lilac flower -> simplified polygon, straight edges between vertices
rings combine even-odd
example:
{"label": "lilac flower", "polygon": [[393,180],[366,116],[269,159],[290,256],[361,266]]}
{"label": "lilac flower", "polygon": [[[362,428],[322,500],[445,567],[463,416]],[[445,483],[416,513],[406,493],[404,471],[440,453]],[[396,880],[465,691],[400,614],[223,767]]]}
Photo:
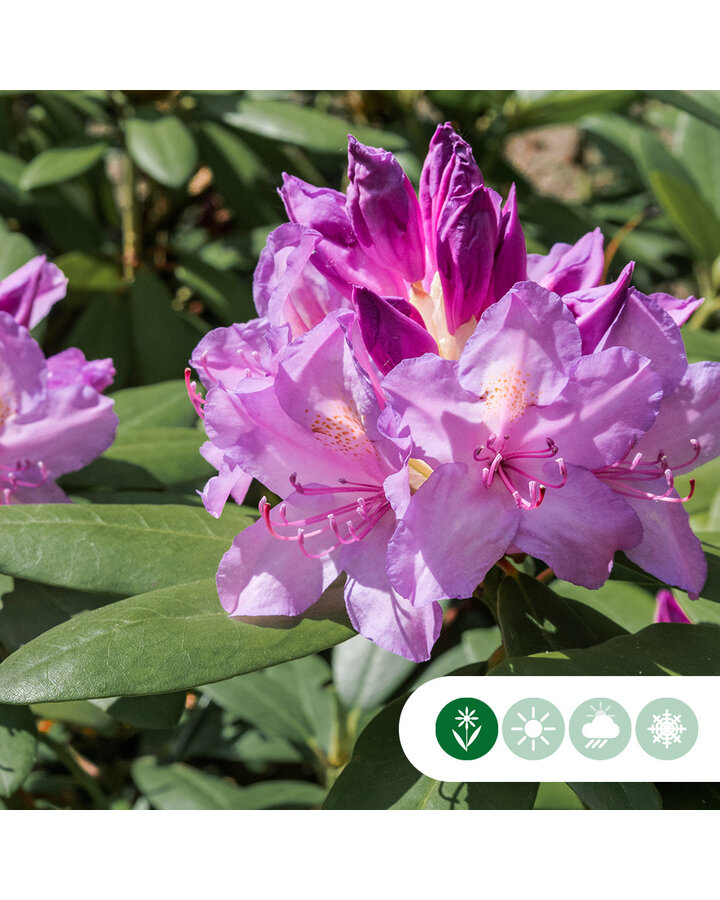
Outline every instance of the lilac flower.
{"label": "lilac flower", "polygon": [[657,593],[656,600],[656,608],[653,621],[656,623],[675,623],[692,624],[692,620],[687,616],[682,608],[674,597],[671,591],[663,589]]}
{"label": "lilac flower", "polygon": [[89,363],[75,355],[61,354],[47,361],[40,348],[27,331],[8,313],[0,312],[0,504],[59,502],[66,501],[67,497],[54,481],[58,476],[82,468],[110,446],[114,438],[117,422],[112,400],[101,395],[92,383],[107,382],[110,372],[107,360]]}
{"label": "lilac flower", "polygon": [[688,592],[691,598],[696,599],[706,579],[707,564],[700,542],[691,530],[688,515],[682,505],[694,491],[694,481],[690,481],[690,494],[682,498],[675,487],[675,478],[720,455],[720,363],[704,362],[688,366],[673,380],[678,383],[674,390],[665,392],[657,419],[645,435],[629,444],[624,454],[612,464],[595,469],[595,475],[625,499],[636,512],[643,528],[643,541],[626,552],[629,557],[649,573]]}
{"label": "lilac flower", "polygon": [[397,520],[385,493],[392,483],[396,494],[409,493],[408,436],[398,434],[392,409],[383,410],[371,382],[354,356],[350,340],[355,314],[344,310],[328,315],[318,326],[289,344],[277,358],[277,372],[271,383],[248,379],[242,391],[228,390],[220,381],[208,391],[204,408],[206,430],[215,449],[284,499],[273,510],[265,500],[260,503],[261,520],[239,534],[220,564],[217,580],[221,602],[230,615],[294,615],[304,612],[343,571],[347,573],[345,603],[354,628],[384,648],[416,660],[427,659],[441,627],[441,609],[436,603],[417,610],[390,587],[384,557]]}
{"label": "lilac flower", "polygon": [[[679,328],[704,301],[693,297],[679,299],[665,293],[657,293],[646,296],[630,286],[634,263],[628,264],[615,282],[608,285],[601,284],[604,271],[603,236],[599,228],[583,236],[575,245],[556,243],[547,255],[527,254],[527,270],[529,278],[561,296],[577,320],[581,332],[584,354],[604,347],[623,345],[648,355],[648,338],[656,344],[669,336],[675,345],[683,348],[678,330],[671,328],[672,323]],[[644,340],[644,349],[627,341],[629,329],[635,332],[635,340],[642,333]]]}
{"label": "lilac flower", "polygon": [[[421,355],[430,348],[448,359],[457,357],[484,310],[525,276],[525,243],[517,212],[514,189],[503,207],[501,196],[486,186],[469,146],[446,124],[436,129],[422,173],[419,199],[396,159],[386,151],[367,147],[350,137],[347,196],[286,176],[281,194],[291,221],[320,238],[308,260],[347,301],[355,301],[365,342],[380,371],[385,372],[403,358]],[[404,336],[399,343],[391,338],[399,330]]]}
{"label": "lilac flower", "polygon": [[45,317],[54,303],[66,295],[67,280],[61,271],[52,263],[48,263],[45,256],[37,256],[2,280],[0,284],[0,312],[6,313],[13,317],[17,323],[28,328],[32,328]]}
{"label": "lilac flower", "polygon": [[427,479],[411,497],[389,493],[400,522],[388,549],[388,569],[393,587],[419,605],[446,597],[468,597],[490,568],[506,551],[519,550],[544,559],[562,579],[596,589],[607,579],[616,549],[630,550],[642,540],[642,528],[635,510],[592,473],[620,459],[628,446],[652,427],[662,398],[661,381],[646,358],[619,347],[582,356],[579,328],[559,297],[531,282],[517,284],[505,297],[486,312],[457,363],[428,355],[401,363],[382,382],[391,403],[413,436],[413,454],[426,468]]}

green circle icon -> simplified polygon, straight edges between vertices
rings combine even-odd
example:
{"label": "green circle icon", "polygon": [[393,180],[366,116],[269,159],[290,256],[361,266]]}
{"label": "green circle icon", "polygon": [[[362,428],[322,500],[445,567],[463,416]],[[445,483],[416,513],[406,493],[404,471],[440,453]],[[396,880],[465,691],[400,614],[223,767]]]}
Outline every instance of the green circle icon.
{"label": "green circle icon", "polygon": [[674,698],[660,698],[646,705],[638,716],[635,728],[637,740],[642,748],[650,755],[658,759],[672,760],[684,756],[694,745],[698,735],[698,723],[695,714],[688,705]]}
{"label": "green circle icon", "polygon": [[584,756],[591,759],[604,760],[613,758],[626,748],[632,733],[632,725],[628,713],[617,701],[606,698],[594,698],[583,703],[574,711],[570,719],[568,731],[570,739],[575,748]]}
{"label": "green circle icon", "polygon": [[489,752],[496,742],[498,734],[498,720],[490,707],[476,698],[465,697],[454,700],[443,707],[436,719],[436,733],[437,741],[445,752],[454,758],[470,760],[477,759]]}
{"label": "green circle icon", "polygon": [[510,750],[519,757],[530,760],[546,758],[556,751],[564,739],[565,727],[561,713],[553,704],[541,698],[528,698],[514,704],[505,715],[502,728],[503,738]]}

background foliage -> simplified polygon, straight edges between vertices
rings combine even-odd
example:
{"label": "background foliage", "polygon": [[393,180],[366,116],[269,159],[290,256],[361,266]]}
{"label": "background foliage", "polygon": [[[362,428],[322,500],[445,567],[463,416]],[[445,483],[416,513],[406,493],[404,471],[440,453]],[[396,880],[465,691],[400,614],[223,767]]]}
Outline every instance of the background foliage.
{"label": "background foliage", "polygon": [[692,604],[675,592],[696,625],[651,625],[658,583],[620,558],[607,585],[597,593],[556,581],[547,584],[535,560],[524,561],[519,581],[495,571],[482,596],[447,604],[443,633],[430,663],[415,665],[354,636],[333,590],[302,620],[229,622],[219,607],[212,577],[233,536],[256,516],[251,508],[228,508],[218,522],[205,513],[195,492],[212,472],[197,452],[204,436],[180,381],[190,352],[204,332],[252,317],[252,272],[268,232],[285,218],[276,190],[283,170],[319,185],[345,188],[346,135],[394,151],[415,183],[435,124],[449,119],[471,144],[488,183],[504,193],[515,181],[529,249],[537,253],[600,226],[605,235],[608,277],[636,259],[634,282],[643,290],[702,295],[708,300],[684,330],[690,361],[720,357],[720,93],[611,91],[540,93],[509,91],[335,92],[50,91],[0,94],[0,278],[43,252],[69,276],[69,295],[35,331],[48,354],[76,345],[90,358],[113,356],[118,374],[113,388],[120,425],[116,443],[96,462],[62,480],[75,505],[0,508],[0,808],[309,808],[719,808],[720,786],[709,784],[447,784],[434,782],[410,767],[397,742],[397,720],[407,692],[426,679],[457,671],[496,675],[553,671],[572,674],[720,674],[720,463],[698,472],[698,490],[688,506],[708,554],[711,573],[702,599]]}

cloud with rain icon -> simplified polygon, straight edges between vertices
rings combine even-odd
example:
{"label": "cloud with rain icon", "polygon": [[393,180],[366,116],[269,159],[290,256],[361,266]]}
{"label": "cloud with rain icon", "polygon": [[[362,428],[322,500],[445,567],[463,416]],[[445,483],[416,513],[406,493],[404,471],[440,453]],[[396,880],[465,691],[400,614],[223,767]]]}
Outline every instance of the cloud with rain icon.
{"label": "cloud with rain icon", "polygon": [[593,719],[582,727],[582,736],[589,740],[585,746],[586,749],[600,749],[610,740],[618,737],[620,733],[620,728],[614,720],[614,716],[602,707],[594,711]]}

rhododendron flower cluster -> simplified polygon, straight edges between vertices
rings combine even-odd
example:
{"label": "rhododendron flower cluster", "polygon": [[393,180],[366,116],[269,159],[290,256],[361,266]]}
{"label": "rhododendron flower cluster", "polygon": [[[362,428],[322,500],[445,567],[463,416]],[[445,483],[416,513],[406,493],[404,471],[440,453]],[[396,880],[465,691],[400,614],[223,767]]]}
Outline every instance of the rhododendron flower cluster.
{"label": "rhododendron flower cluster", "polygon": [[55,481],[58,476],[81,468],[102,453],[113,441],[117,424],[112,401],[101,393],[112,382],[115,372],[111,359],[87,361],[79,349],[71,348],[47,359],[27,329],[43,318],[53,304],[65,295],[66,280],[58,268],[38,256],[0,282],[0,504],[63,502],[69,499]]}
{"label": "rhododendron flower cluster", "polygon": [[344,572],[345,602],[353,627],[382,647],[417,661],[427,659],[440,630],[442,600],[468,597],[504,554],[530,554],[564,579],[594,590],[606,582],[618,550],[659,579],[697,596],[705,581],[706,561],[689,522],[675,478],[720,454],[720,363],[688,364],[679,327],[703,301],[658,293],[646,296],[632,286],[632,262],[613,283],[604,283],[603,237],[598,229],[573,244],[555,244],[547,255],[527,254],[513,187],[506,200],[486,185],[468,144],[446,124],[436,130],[421,175],[418,195],[393,155],[350,139],[347,193],[319,188],[287,175],[280,193],[291,221],[270,234],[254,276],[257,320],[214,331],[201,341],[190,360],[207,391],[204,399],[187,377],[194,406],[204,418],[208,439],[201,452],[219,471],[202,493],[207,510],[218,517],[229,496],[241,503],[253,477],[281,498],[275,506],[262,499],[259,521],[238,536],[220,564],[217,581],[222,604],[230,615],[296,615],[307,609]]}

